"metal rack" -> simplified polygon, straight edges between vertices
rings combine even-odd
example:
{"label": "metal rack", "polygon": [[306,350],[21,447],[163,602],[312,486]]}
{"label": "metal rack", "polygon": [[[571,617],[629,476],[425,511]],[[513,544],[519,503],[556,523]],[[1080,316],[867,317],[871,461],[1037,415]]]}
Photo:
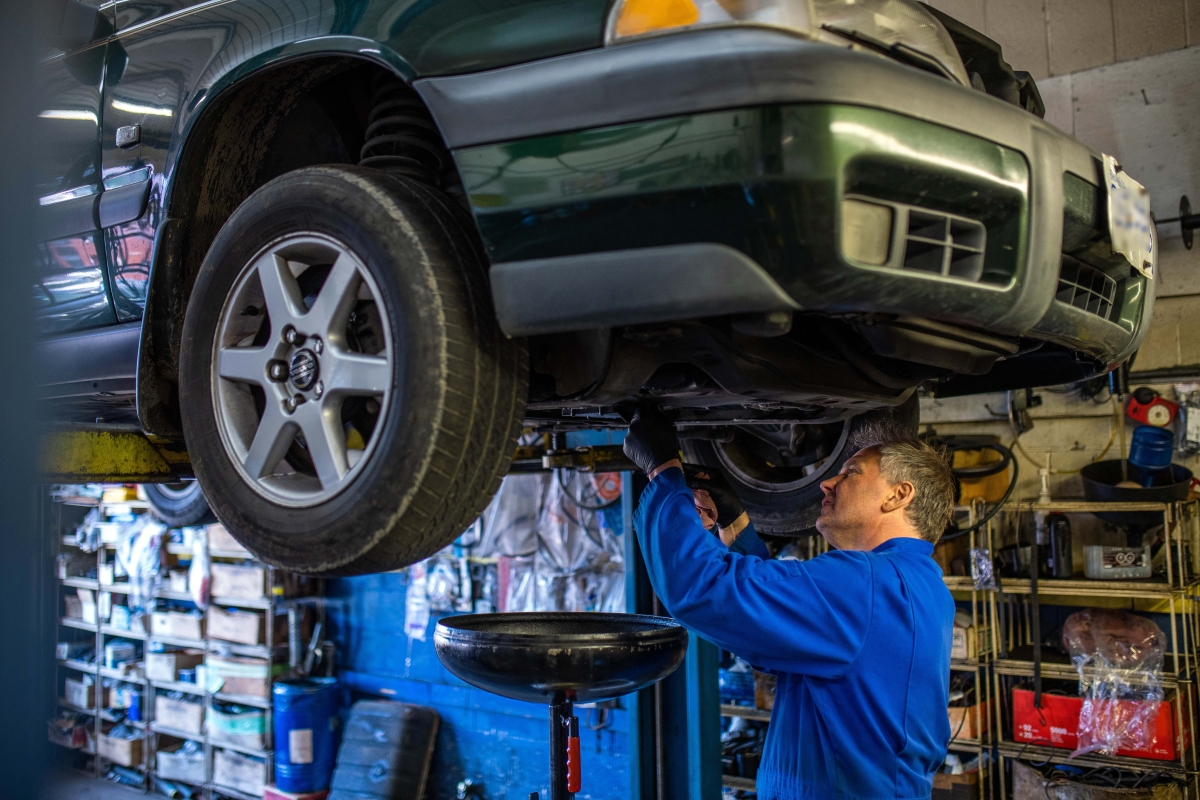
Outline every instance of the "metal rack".
{"label": "metal rack", "polygon": [[[219,749],[262,758],[266,765],[266,784],[271,781],[273,772],[272,697],[246,696],[207,691],[207,687],[193,683],[152,679],[144,674],[131,674],[102,666],[105,641],[113,637],[201,650],[207,663],[209,655],[266,658],[269,680],[276,678],[275,664],[295,665],[298,654],[291,654],[288,644],[276,644],[276,618],[293,603],[304,603],[305,599],[287,600],[270,591],[277,585],[275,568],[254,561],[248,552],[240,550],[210,550],[209,555],[215,561],[249,561],[264,568],[268,596],[256,599],[213,596],[205,616],[204,636],[199,640],[114,627],[98,617],[96,624],[62,616],[59,621],[61,628],[94,633],[95,663],[66,659],[57,661],[58,687],[70,673],[92,676],[95,687],[94,708],[70,706],[60,696],[59,705],[89,717],[93,749],[84,751],[92,755],[91,773],[100,778],[108,771],[109,762],[96,753],[104,722],[114,722],[120,717],[103,709],[102,679],[108,678],[136,686],[141,695],[141,721],[127,723],[143,730],[141,763],[134,767],[142,776],[142,791],[150,791],[156,771],[156,756],[162,736],[194,741],[204,745],[205,781],[194,785],[197,798],[229,797],[244,800],[260,796],[214,783],[214,756]],[[250,748],[212,736],[208,731],[214,700],[261,708],[265,713],[263,749]],[[216,640],[209,635],[212,608],[230,606],[264,612],[263,644],[249,645]],[[181,692],[201,700],[206,721],[200,734],[174,729],[155,721],[155,697],[159,690]],[[58,581],[61,588],[89,589],[97,593],[127,594],[131,587],[122,583],[100,583],[97,578],[69,577]],[[101,513],[112,510],[109,505],[142,512],[149,508],[145,502],[131,501],[116,504],[101,504]],[[153,592],[156,599],[191,600],[189,595],[160,587]],[[95,551],[97,574],[115,545],[105,543]],[[168,555],[191,555],[190,548],[172,543],[166,547]],[[61,537],[60,551],[78,547],[72,537]],[[323,607],[317,603],[317,613],[323,618]]]}
{"label": "metal rack", "polygon": [[[1138,611],[1165,614],[1169,619],[1171,647],[1164,659],[1162,682],[1168,700],[1174,701],[1177,760],[1169,761],[1113,755],[1089,754],[1070,759],[1070,750],[1014,740],[1012,714],[1007,698],[1018,681],[1035,676],[1030,629],[1033,584],[1029,578],[1001,578],[999,591],[994,594],[1005,608],[1003,631],[996,630],[994,674],[998,729],[997,751],[1002,793],[1007,796],[1013,762],[1024,760],[1044,764],[1069,764],[1084,768],[1117,768],[1147,775],[1156,773],[1176,779],[1184,799],[1200,798],[1200,767],[1194,742],[1187,741],[1197,729],[1196,652],[1198,621],[1192,597],[1200,574],[1200,503],[1108,503],[1067,500],[1040,502],[1025,500],[1006,513],[1021,515],[1041,511],[1067,513],[1146,512],[1163,514],[1166,543],[1164,547],[1165,579],[1102,581],[1083,578],[1037,580],[1038,606],[1087,606],[1101,600],[1124,600]],[[1079,676],[1074,666],[1053,652],[1039,666],[1042,678],[1077,681]]]}
{"label": "metal rack", "polygon": [[[944,581],[957,601],[969,601],[976,640],[975,658],[951,659],[950,673],[970,673],[973,677],[976,694],[976,703],[968,708],[957,728],[952,723],[950,752],[966,753],[979,757],[978,799],[983,800],[996,796],[1000,788],[993,765],[985,763],[994,747],[998,723],[993,687],[992,668],[996,651],[997,613],[995,592],[978,588],[974,579],[969,576],[945,576]],[[967,534],[969,551],[982,547],[994,552],[994,521],[990,520],[983,528]],[[982,508],[974,503],[968,510],[968,524],[974,525]],[[970,720],[977,735],[973,737],[961,735],[962,728]],[[983,635],[985,630],[987,638],[986,647]]]}

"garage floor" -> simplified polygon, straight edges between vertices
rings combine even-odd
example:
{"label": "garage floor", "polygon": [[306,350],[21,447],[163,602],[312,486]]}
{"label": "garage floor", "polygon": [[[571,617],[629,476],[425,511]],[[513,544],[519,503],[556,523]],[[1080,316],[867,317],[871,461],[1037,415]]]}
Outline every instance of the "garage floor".
{"label": "garage floor", "polygon": [[63,770],[48,778],[47,782],[40,795],[39,800],[133,800],[138,797],[147,797],[143,793],[137,790],[107,781],[97,779],[67,770]]}

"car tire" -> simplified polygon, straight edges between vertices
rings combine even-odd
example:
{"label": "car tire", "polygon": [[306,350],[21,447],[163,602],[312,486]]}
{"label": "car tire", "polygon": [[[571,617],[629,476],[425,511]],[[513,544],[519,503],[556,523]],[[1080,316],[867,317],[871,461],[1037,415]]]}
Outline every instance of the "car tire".
{"label": "car tire", "polygon": [[184,527],[209,523],[216,520],[198,482],[192,480],[174,484],[143,484],[143,490],[154,516],[169,527]]}
{"label": "car tire", "polygon": [[191,462],[217,517],[254,555],[278,567],[315,574],[344,575],[395,569],[425,558],[453,541],[490,500],[511,463],[527,397],[527,358],[523,340],[505,338],[496,323],[487,282],[487,261],[469,215],[439,192],[415,181],[359,167],[321,166],[289,172],[258,189],[235,211],[215,239],[200,270],[185,316],[180,374],[181,413]]}
{"label": "car tire", "polygon": [[914,392],[906,401],[897,407],[869,412],[851,418],[844,425],[833,450],[810,475],[806,476],[797,488],[773,487],[761,481],[750,482],[739,469],[731,468],[730,455],[722,450],[723,445],[711,440],[686,438],[681,441],[686,461],[721,469],[741,498],[758,533],[777,536],[794,536],[810,531],[815,525],[820,511],[823,494],[819,484],[837,473],[853,452],[849,444],[857,432],[868,425],[881,424],[898,431],[916,435],[919,422],[919,400]]}

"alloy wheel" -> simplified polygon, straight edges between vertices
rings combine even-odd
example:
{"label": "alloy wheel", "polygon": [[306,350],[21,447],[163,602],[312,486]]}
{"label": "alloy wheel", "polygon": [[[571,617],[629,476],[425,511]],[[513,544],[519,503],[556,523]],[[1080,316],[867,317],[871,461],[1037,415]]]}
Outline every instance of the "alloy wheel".
{"label": "alloy wheel", "polygon": [[379,422],[384,418],[392,390],[394,349],[382,296],[366,265],[344,245],[324,235],[306,233],[287,235],[265,247],[241,272],[221,311],[214,346],[211,381],[217,424],[226,453],[247,484],[265,498],[284,506],[305,507],[325,502],[351,484],[371,455]]}

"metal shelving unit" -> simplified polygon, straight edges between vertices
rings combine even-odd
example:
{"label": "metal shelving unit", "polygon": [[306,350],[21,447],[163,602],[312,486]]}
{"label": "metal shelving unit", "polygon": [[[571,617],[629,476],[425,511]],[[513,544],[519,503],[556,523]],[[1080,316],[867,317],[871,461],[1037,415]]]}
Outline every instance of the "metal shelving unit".
{"label": "metal shelving unit", "polygon": [[[949,751],[978,757],[980,764],[977,797],[982,800],[996,796],[1000,788],[993,766],[985,763],[994,747],[997,728],[996,705],[993,693],[992,670],[996,651],[997,611],[995,594],[992,590],[979,589],[971,576],[947,576],[943,580],[957,602],[969,602],[976,645],[974,657],[951,659],[950,669],[952,681],[955,673],[972,675],[976,703],[968,707],[957,727],[952,723]],[[969,550],[983,547],[994,553],[994,519],[980,529],[967,534]],[[968,510],[968,525],[974,525],[982,508],[973,505]],[[969,720],[976,736],[963,736],[962,729]]]}
{"label": "metal shelving unit", "polygon": [[[1005,710],[997,709],[1002,734],[997,742],[1002,790],[1007,792],[1012,762],[1025,760],[1042,764],[1067,764],[1084,768],[1115,768],[1149,776],[1155,773],[1175,778],[1185,799],[1200,798],[1200,763],[1188,729],[1197,731],[1196,646],[1199,631],[1193,596],[1200,574],[1200,506],[1196,503],[1104,503],[1073,500],[1021,501],[1011,513],[1022,515],[1040,511],[1070,513],[1150,512],[1163,514],[1165,575],[1146,580],[1104,581],[1082,578],[1037,580],[1037,600],[1039,606],[1087,606],[1099,600],[1126,600],[1130,606],[1153,604],[1154,612],[1167,616],[1171,646],[1164,659],[1162,683],[1168,701],[1174,699],[1177,760],[1170,761],[1114,755],[1088,754],[1071,759],[1068,749],[1015,740],[1009,697],[1014,684],[1035,676],[1030,629],[1032,581],[1027,578],[1003,578],[1000,587],[1012,609],[1004,632],[998,639],[994,675],[996,695]],[[1078,681],[1078,672],[1062,654],[1043,649],[1039,672],[1043,679]]]}
{"label": "metal shelving unit", "polygon": [[[105,641],[118,638],[142,642],[144,647],[154,643],[202,651],[207,663],[209,656],[251,657],[267,660],[268,680],[275,680],[277,664],[290,662],[288,644],[275,644],[278,632],[276,621],[292,602],[271,591],[277,584],[275,569],[256,561],[245,550],[215,549],[208,553],[214,563],[234,561],[249,562],[264,569],[267,596],[258,598],[211,597],[202,640],[119,628],[99,619],[94,623],[63,616],[59,621],[62,628],[93,634],[95,663],[69,659],[57,660],[60,691],[63,678],[73,673],[93,677],[97,705],[103,700],[102,680],[109,679],[131,684],[141,693],[141,721],[128,723],[145,731],[141,762],[134,767],[143,776],[142,791],[150,791],[162,737],[199,742],[203,747],[205,767],[204,781],[193,785],[197,800],[220,796],[248,800],[261,796],[214,783],[214,757],[217,750],[227,750],[265,760],[267,784],[273,775],[272,697],[236,695],[221,691],[211,692],[196,683],[158,680],[146,677],[143,669],[135,674],[102,666]],[[255,748],[213,737],[207,730],[215,702],[228,702],[259,709],[264,712],[263,748]],[[250,645],[222,641],[208,635],[213,607],[232,607],[263,613],[262,644]],[[205,723],[200,733],[180,730],[155,721],[155,697],[158,691],[183,693],[199,699],[204,709]],[[69,577],[58,581],[62,589],[86,589],[98,593],[129,594],[129,583],[101,583],[97,578]],[[117,722],[119,715],[100,708],[80,708],[60,698],[59,706],[90,717],[89,730],[95,746],[105,723]],[[153,592],[154,599],[190,601],[190,595],[160,587]],[[92,775],[102,777],[108,770],[108,761],[90,750]],[[97,574],[116,545],[103,544],[95,553]],[[190,547],[170,543],[165,549],[169,555],[191,556]],[[120,510],[145,511],[149,506],[136,500],[117,504]],[[78,548],[73,537],[63,536],[60,541],[60,552]],[[108,504],[101,504],[102,513],[109,511]],[[317,613],[323,617],[323,608],[317,603]]]}

